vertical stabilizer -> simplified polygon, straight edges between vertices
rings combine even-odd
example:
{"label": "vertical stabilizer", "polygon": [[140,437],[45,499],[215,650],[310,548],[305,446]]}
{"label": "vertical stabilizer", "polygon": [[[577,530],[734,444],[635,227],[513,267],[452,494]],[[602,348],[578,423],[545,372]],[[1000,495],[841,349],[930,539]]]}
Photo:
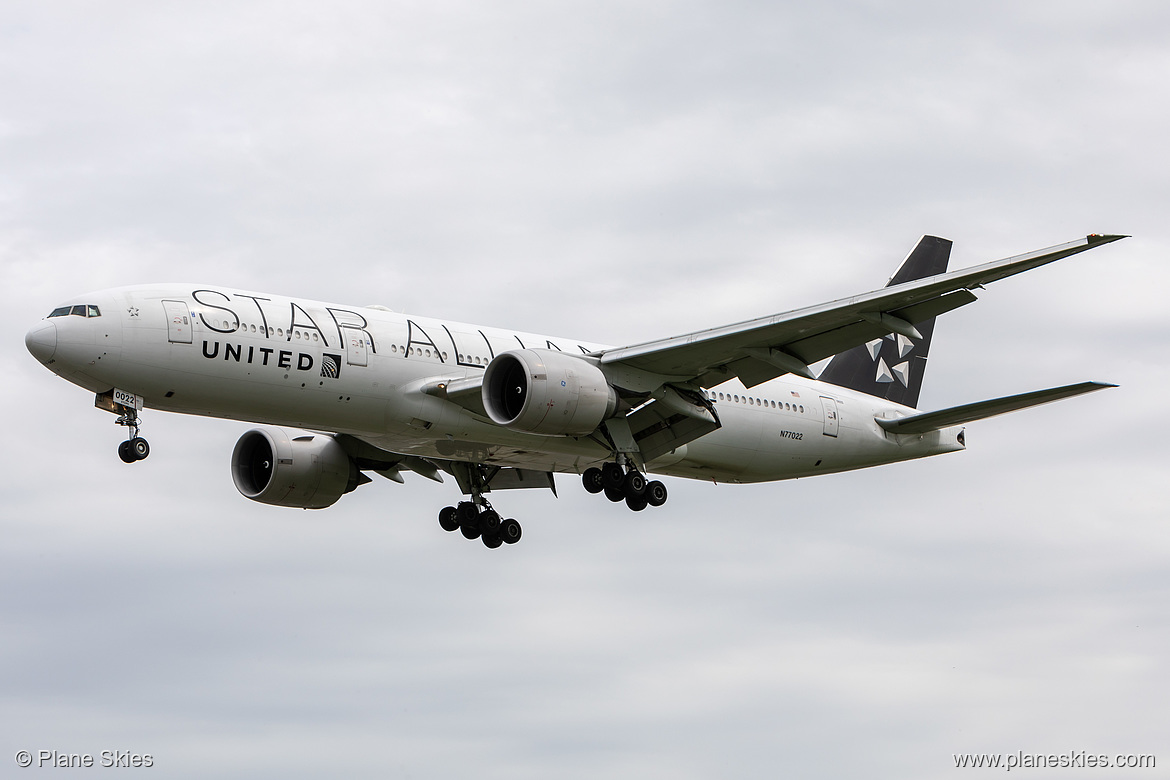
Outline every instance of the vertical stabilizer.
{"label": "vertical stabilizer", "polygon": [[[820,375],[820,380],[882,398],[913,408],[917,406],[935,319],[931,318],[914,324],[922,339],[911,339],[901,334],[891,334],[835,356]],[[947,270],[952,242],[939,237],[924,236],[887,283],[887,287],[943,273]]]}

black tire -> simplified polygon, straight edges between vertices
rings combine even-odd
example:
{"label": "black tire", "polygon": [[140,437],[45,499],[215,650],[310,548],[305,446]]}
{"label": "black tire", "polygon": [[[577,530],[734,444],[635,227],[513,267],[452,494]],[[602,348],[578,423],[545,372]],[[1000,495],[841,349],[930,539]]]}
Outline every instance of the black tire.
{"label": "black tire", "polygon": [[461,502],[456,509],[456,516],[458,520],[460,530],[464,537],[472,541],[481,535],[480,514],[475,504],[471,502]]}
{"label": "black tire", "polygon": [[646,487],[645,497],[649,505],[656,507],[661,506],[667,501],[668,493],[666,486],[660,481],[655,480],[648,483]]}
{"label": "black tire", "polygon": [[129,441],[129,450],[133,455],[135,460],[143,460],[149,456],[150,452],[150,448],[148,443],[143,437],[135,437]]}
{"label": "black tire", "polygon": [[602,480],[603,488],[621,489],[625,479],[625,473],[621,466],[616,463],[606,463],[602,468]]}
{"label": "black tire", "polygon": [[503,539],[497,534],[491,534],[485,533],[482,537],[483,544],[490,549],[495,549],[499,547],[503,544]]}
{"label": "black tire", "polygon": [[132,452],[129,439],[120,443],[118,447],[118,455],[123,462],[128,464],[136,462],[137,459]]}
{"label": "black tire", "polygon": [[509,544],[514,544],[519,541],[522,535],[522,529],[520,524],[514,519],[509,518],[503,521],[500,526],[499,535],[502,540]]}
{"label": "black tire", "polygon": [[478,518],[479,514],[478,509],[473,502],[460,502],[456,509],[456,518],[460,526],[469,525],[474,525],[478,526]]}
{"label": "black tire", "polygon": [[619,488],[605,487],[604,492],[606,498],[615,503],[620,502],[625,498],[623,491]]}
{"label": "black tire", "polygon": [[641,511],[645,509],[648,504],[646,497],[643,495],[641,496],[628,496],[624,499],[628,507],[629,508],[634,511]]}
{"label": "black tire", "polygon": [[442,529],[447,532],[453,532],[460,527],[457,517],[457,511],[455,507],[447,506],[440,511],[439,516],[439,523]]}
{"label": "black tire", "polygon": [[623,492],[626,497],[641,497],[645,492],[647,485],[647,481],[644,475],[634,469],[626,474],[623,485]]}
{"label": "black tire", "polygon": [[582,476],[583,485],[587,492],[594,494],[600,493],[604,488],[602,475],[602,471],[594,466],[586,469]]}
{"label": "black tire", "polygon": [[489,509],[479,514],[479,525],[485,537],[493,535],[498,531],[501,521],[499,515],[493,510]]}

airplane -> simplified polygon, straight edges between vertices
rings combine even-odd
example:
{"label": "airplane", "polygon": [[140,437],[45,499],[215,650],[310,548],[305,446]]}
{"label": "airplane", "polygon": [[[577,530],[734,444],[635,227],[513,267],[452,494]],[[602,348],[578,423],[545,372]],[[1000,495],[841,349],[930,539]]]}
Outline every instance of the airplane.
{"label": "airplane", "polygon": [[[637,511],[666,504],[669,491],[657,475],[735,484],[774,481],[847,471],[965,449],[965,423],[1117,385],[1085,382],[925,412],[916,410],[936,317],[973,302],[984,285],[1126,237],[1091,233],[1083,239],[949,273],[950,240],[924,235],[883,288],[806,308],[621,347],[407,315],[379,306],[358,307],[199,284],[138,285],[105,290],[66,301],[29,330],[24,341],[31,354],[55,374],[95,394],[95,403],[129,431],[117,452],[129,464],[149,456],[139,413],[146,408],[260,424],[239,437],[231,456],[232,481],[245,498],[271,505],[315,509],[328,507],[376,475],[401,483],[405,471],[440,482],[449,474],[467,499],[439,511],[439,526],[492,548],[519,541],[523,529],[515,519],[501,517],[486,496],[494,491],[529,488],[556,489],[554,473],[578,473],[586,490]],[[831,358],[818,376],[810,366]]]}

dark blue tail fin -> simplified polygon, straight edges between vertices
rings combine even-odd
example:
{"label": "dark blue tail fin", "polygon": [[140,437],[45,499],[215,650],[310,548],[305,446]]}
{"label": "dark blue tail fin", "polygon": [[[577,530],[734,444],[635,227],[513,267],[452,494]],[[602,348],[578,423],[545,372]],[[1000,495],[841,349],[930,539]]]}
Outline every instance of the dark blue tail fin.
{"label": "dark blue tail fin", "polygon": [[[917,406],[935,319],[931,318],[913,325],[922,335],[922,340],[913,340],[899,334],[891,334],[835,356],[820,375],[820,380],[882,398],[913,408]],[[888,282],[887,287],[943,273],[947,270],[952,241],[925,235]]]}

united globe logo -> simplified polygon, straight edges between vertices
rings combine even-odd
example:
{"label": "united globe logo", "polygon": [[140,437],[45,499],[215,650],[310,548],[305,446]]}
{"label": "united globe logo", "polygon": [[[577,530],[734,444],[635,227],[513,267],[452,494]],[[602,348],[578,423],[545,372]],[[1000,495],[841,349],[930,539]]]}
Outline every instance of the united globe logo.
{"label": "united globe logo", "polygon": [[335,379],[339,378],[341,369],[341,356],[335,354],[323,353],[320,376]]}

